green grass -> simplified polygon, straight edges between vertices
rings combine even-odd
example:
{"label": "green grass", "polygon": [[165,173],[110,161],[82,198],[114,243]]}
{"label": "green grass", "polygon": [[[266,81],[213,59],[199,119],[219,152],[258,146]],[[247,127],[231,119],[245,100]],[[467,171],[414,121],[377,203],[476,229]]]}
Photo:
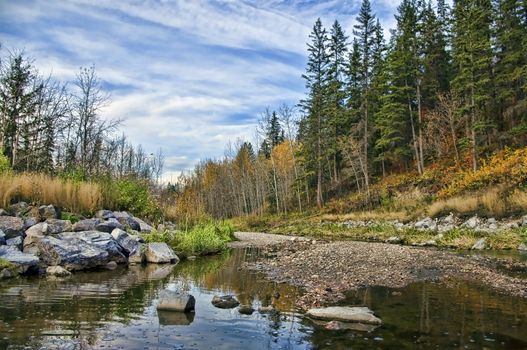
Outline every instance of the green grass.
{"label": "green grass", "polygon": [[146,242],[165,242],[174,249],[179,256],[185,257],[193,255],[205,255],[219,252],[225,250],[228,242],[234,240],[234,228],[229,224],[221,223],[208,223],[194,226],[190,231],[154,231],[143,236]]}
{"label": "green grass", "polygon": [[1,259],[0,257],[0,270],[7,269],[13,270],[15,269],[15,265],[12,263],[4,259]]}

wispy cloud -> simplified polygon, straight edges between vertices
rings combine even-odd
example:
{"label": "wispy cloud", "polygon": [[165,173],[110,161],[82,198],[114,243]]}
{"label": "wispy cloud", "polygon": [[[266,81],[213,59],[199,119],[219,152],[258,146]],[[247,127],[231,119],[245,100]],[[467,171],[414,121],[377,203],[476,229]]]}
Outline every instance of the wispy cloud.
{"label": "wispy cloud", "polygon": [[[6,47],[24,49],[43,73],[52,73],[57,79],[72,81],[80,66],[94,65],[106,88],[111,94],[111,104],[103,110],[104,118],[120,118],[124,120],[122,128],[131,141],[151,151],[162,147],[166,156],[166,178],[172,178],[182,171],[191,169],[200,159],[223,156],[225,144],[238,138],[252,139],[258,114],[267,106],[275,107],[282,103],[295,104],[304,94],[304,84],[301,77],[305,65],[308,34],[316,18],[321,17],[327,27],[338,18],[350,36],[360,4],[360,0],[265,0],[183,1],[139,0],[117,1],[95,0],[21,0],[17,1],[0,1],[0,39]],[[373,0],[374,5],[384,25],[393,26],[393,12],[399,1]]]}

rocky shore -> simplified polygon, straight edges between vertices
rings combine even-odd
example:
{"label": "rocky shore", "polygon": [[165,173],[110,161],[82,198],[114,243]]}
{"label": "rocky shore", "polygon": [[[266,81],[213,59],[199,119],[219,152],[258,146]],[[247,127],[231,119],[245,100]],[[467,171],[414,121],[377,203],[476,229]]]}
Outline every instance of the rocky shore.
{"label": "rocky shore", "polygon": [[[279,283],[289,283],[302,287],[306,293],[298,300],[298,306],[304,310],[337,302],[343,299],[347,291],[370,286],[383,286],[395,288],[401,288],[413,282],[424,281],[434,281],[450,279],[460,279],[473,281],[507,294],[527,298],[527,284],[525,279],[514,277],[505,270],[508,264],[498,264],[496,259],[481,258],[461,255],[432,248],[406,246],[382,243],[375,243],[348,241],[337,241],[329,242],[310,240],[299,240],[295,237],[288,240],[277,240],[261,248],[261,254],[258,261],[244,264],[245,268],[264,272],[270,279]],[[527,272],[527,263],[518,262],[512,267],[517,271]]]}
{"label": "rocky shore", "polygon": [[60,210],[52,205],[33,207],[24,202],[20,202],[5,209],[0,209],[0,259],[10,265],[0,269],[0,279],[12,277],[18,274],[45,274],[65,277],[73,271],[104,268],[113,269],[119,264],[158,263],[173,263],[179,260],[175,253],[164,243],[145,243],[140,234],[152,231],[152,227],[142,220],[126,212],[115,212],[107,210],[99,210],[93,218],[83,218],[74,224],[69,220],[62,220]]}

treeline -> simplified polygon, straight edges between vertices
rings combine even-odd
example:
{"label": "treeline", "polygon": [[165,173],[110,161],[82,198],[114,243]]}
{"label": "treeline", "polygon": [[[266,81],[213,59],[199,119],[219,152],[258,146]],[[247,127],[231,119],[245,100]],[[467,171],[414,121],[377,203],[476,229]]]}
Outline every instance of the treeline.
{"label": "treeline", "polygon": [[160,149],[155,155],[147,153],[142,147],[131,144],[124,135],[118,136],[117,129],[122,120],[107,120],[102,117],[101,110],[109,104],[109,95],[102,90],[101,82],[93,67],[80,69],[73,84],[69,86],[54,79],[50,76],[43,76],[22,52],[3,52],[0,58],[0,153],[6,157],[10,168],[15,171],[41,172],[84,180],[106,177],[115,178],[131,177],[150,181],[159,179],[163,166],[163,156]]}
{"label": "treeline", "polygon": [[451,7],[443,1],[403,0],[395,13],[397,24],[387,41],[368,0],[363,0],[353,32],[347,34],[336,20],[328,31],[318,19],[309,37],[307,67],[303,77],[306,83],[306,96],[295,109],[300,114],[295,125],[291,107],[285,113],[266,112],[264,139],[255,153],[251,144],[241,142],[224,160],[203,162],[193,173],[181,179],[178,195],[180,214],[188,216],[202,213],[225,217],[247,213],[280,212],[302,208],[316,203],[319,208],[331,197],[352,191],[362,192],[369,199],[372,182],[393,173],[412,172],[422,175],[433,164],[442,163],[475,170],[484,159],[499,149],[525,147],[527,140],[527,2],[520,0],[455,0]]}

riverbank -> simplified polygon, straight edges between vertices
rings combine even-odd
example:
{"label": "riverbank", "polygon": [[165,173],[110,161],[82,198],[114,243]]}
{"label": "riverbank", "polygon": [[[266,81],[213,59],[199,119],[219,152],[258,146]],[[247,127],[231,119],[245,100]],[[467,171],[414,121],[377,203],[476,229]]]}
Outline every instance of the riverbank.
{"label": "riverbank", "polygon": [[[264,272],[269,279],[278,283],[288,283],[301,287],[305,293],[297,301],[297,306],[304,310],[314,307],[339,302],[345,298],[346,292],[372,286],[383,286],[393,288],[401,288],[413,282],[457,279],[466,280],[490,287],[504,294],[527,298],[526,280],[508,275],[506,264],[500,264],[498,259],[480,258],[472,256],[462,256],[451,251],[443,251],[435,248],[415,247],[382,243],[343,241],[300,240],[296,238],[284,236],[271,240],[269,236],[265,236],[269,243],[263,247],[258,261],[244,264],[247,269]],[[258,233],[237,233],[236,236],[242,239],[253,235],[252,240],[258,240]],[[519,270],[527,271],[527,263],[519,262],[514,264],[515,271]]]}

